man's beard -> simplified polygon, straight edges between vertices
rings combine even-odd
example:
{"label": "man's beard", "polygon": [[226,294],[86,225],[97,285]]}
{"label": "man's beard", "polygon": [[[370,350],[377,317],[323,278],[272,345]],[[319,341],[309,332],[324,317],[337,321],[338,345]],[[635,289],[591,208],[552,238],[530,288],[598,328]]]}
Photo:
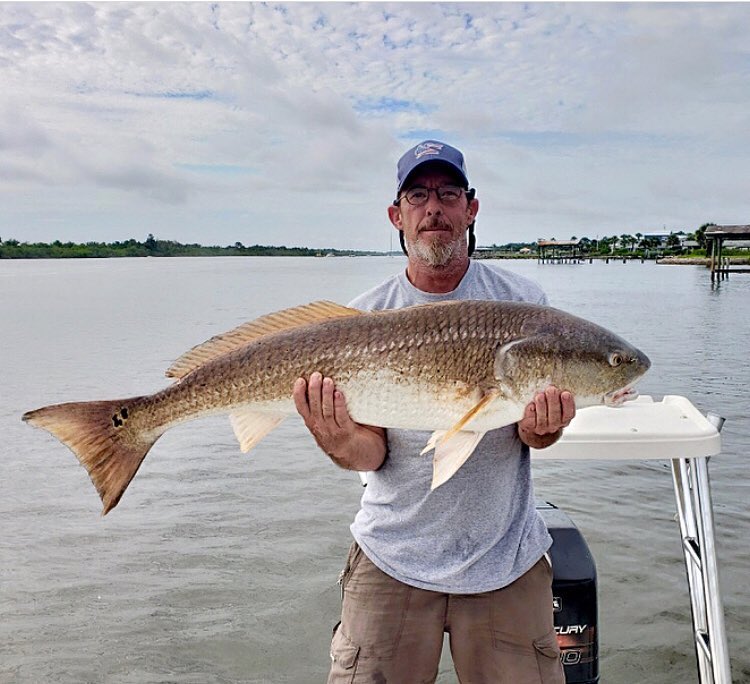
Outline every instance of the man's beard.
{"label": "man's beard", "polygon": [[450,242],[444,242],[438,238],[432,240],[427,244],[418,240],[413,241],[405,239],[408,253],[431,267],[445,267],[450,263],[457,251],[463,247],[467,247],[465,240],[458,238]]}

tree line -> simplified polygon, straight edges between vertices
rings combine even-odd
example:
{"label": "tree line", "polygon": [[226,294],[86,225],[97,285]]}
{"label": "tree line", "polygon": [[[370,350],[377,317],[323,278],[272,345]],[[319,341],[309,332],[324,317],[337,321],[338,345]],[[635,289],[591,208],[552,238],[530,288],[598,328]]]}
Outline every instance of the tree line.
{"label": "tree line", "polygon": [[[51,243],[37,243],[20,242],[14,239],[0,240],[0,258],[87,258],[155,256],[162,257],[199,256],[351,256],[380,255],[384,252],[259,245],[246,246],[239,242],[225,246],[206,246],[195,243],[185,244],[176,241],[156,239],[153,234],[149,234],[143,243],[133,239],[111,242],[93,242],[79,243],[55,241]],[[697,242],[698,246],[694,253],[705,252],[707,246],[705,236],[706,228],[716,224],[706,223],[692,233],[687,234],[683,231],[670,234],[664,244],[660,238],[646,236],[641,233],[606,236],[595,238],[582,237],[577,248],[581,254],[596,256],[620,255],[647,256],[683,253],[681,237]],[[522,249],[536,252],[537,242],[517,242],[488,248],[491,252],[511,256],[519,255]],[[579,240],[574,234],[570,240]]]}
{"label": "tree line", "polygon": [[133,239],[111,242],[92,242],[80,243],[55,241],[51,243],[37,242],[33,243],[23,242],[14,239],[0,240],[0,258],[86,258],[131,257],[228,256],[322,256],[330,254],[337,256],[364,255],[376,253],[350,250],[318,249],[299,247],[252,245],[246,246],[239,242],[226,246],[206,246],[195,243],[191,244],[183,244],[177,241],[156,239],[153,234],[149,234],[143,243]]}

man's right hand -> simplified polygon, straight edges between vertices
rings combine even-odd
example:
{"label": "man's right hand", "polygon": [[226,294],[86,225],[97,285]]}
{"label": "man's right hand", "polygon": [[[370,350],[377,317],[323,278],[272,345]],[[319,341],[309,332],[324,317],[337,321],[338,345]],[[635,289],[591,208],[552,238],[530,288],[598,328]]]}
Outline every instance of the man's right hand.
{"label": "man's right hand", "polygon": [[321,449],[337,464],[342,468],[360,471],[368,471],[377,470],[385,460],[386,452],[386,443],[385,430],[379,427],[362,425],[353,421],[347,410],[346,403],[343,393],[336,389],[331,378],[323,378],[319,372],[313,372],[308,382],[303,378],[297,378],[293,388],[293,396],[296,408]]}

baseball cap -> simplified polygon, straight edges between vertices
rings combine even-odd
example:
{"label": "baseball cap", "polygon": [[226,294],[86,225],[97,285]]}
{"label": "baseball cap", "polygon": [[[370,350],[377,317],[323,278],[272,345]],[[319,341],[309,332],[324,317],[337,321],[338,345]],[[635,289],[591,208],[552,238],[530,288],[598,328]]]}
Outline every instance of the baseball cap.
{"label": "baseball cap", "polygon": [[445,143],[434,140],[427,140],[420,143],[409,150],[399,159],[397,169],[397,194],[399,193],[409,176],[421,165],[430,162],[441,162],[450,166],[460,177],[467,189],[469,185],[463,154],[457,149]]}

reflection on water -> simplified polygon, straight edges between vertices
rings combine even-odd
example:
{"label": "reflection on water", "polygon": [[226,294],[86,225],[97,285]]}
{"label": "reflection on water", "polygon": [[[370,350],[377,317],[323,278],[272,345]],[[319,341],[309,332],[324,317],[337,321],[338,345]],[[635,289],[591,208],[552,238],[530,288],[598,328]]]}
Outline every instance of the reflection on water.
{"label": "reflection on water", "polygon": [[[344,302],[405,266],[402,258],[208,258],[0,262],[0,338],[3,354],[0,424],[4,468],[0,488],[2,614],[0,624],[1,682],[322,682],[327,671],[329,631],[337,619],[339,598],[335,580],[349,542],[348,527],[361,495],[357,477],[332,466],[316,449],[298,420],[287,421],[248,455],[240,454],[226,419],[214,418],[182,426],[166,434],[153,449],[119,507],[103,520],[95,491],[72,455],[51,438],[20,423],[22,411],[50,402],[141,394],[163,387],[163,370],[185,349],[257,315],[319,298]],[[580,314],[619,333],[649,354],[653,366],[639,386],[644,395],[686,394],[701,410],[725,415],[724,453],[711,461],[719,553],[735,681],[750,681],[750,601],[747,595],[748,487],[744,459],[750,446],[750,425],[746,416],[750,379],[744,338],[750,322],[750,276],[734,276],[712,291],[708,272],[701,268],[632,263],[544,265],[528,261],[503,264],[540,281],[555,306]],[[537,494],[567,510],[585,533],[596,559],[600,585],[601,680],[613,684],[696,682],[689,609],[669,471],[664,463],[537,463],[535,471]],[[456,682],[446,656],[438,682]]]}

